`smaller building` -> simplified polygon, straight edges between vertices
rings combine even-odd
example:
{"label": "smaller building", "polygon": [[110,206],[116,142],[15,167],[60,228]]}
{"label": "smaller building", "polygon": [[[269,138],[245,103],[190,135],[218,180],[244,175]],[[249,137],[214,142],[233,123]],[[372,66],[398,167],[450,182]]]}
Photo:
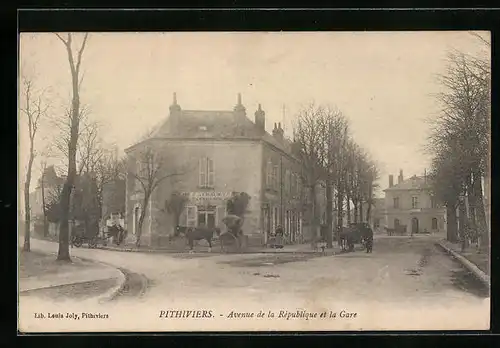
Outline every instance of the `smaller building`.
{"label": "smaller building", "polygon": [[402,231],[407,234],[426,233],[437,233],[445,230],[445,208],[439,204],[432,194],[430,180],[426,175],[422,176],[413,176],[408,179],[404,180],[402,169],[398,177],[398,183],[394,185],[393,175],[389,175],[389,187],[384,190],[385,194],[385,225],[388,229],[392,229]]}

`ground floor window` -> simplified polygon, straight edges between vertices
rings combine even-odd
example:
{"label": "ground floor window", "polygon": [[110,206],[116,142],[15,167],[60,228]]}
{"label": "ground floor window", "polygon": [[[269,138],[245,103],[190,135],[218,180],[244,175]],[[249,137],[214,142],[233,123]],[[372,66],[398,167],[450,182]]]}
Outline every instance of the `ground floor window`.
{"label": "ground floor window", "polygon": [[214,228],[215,226],[215,221],[216,207],[214,206],[198,206],[197,209],[197,226],[203,227]]}

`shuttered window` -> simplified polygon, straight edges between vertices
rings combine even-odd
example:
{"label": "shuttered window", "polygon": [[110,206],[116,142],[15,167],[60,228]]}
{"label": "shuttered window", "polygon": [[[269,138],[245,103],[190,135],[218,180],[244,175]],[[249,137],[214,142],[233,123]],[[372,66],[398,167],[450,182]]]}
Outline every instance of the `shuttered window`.
{"label": "shuttered window", "polygon": [[207,158],[208,157],[204,157],[199,159],[199,186],[202,187],[212,187],[214,186],[215,176],[215,172],[214,163],[213,159]]}
{"label": "shuttered window", "polygon": [[204,187],[206,183],[207,176],[206,158],[200,158],[199,163],[199,185],[200,187]]}
{"label": "shuttered window", "polygon": [[196,227],[197,225],[197,207],[195,206],[187,206],[186,209],[186,226],[191,227]]}

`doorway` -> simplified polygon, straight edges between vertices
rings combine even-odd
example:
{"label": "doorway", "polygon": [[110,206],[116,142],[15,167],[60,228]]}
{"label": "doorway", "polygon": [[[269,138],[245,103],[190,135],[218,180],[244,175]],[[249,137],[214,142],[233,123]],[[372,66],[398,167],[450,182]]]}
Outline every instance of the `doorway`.
{"label": "doorway", "polygon": [[413,218],[412,219],[412,234],[414,234],[418,233],[419,229],[419,222],[417,218],[415,217]]}

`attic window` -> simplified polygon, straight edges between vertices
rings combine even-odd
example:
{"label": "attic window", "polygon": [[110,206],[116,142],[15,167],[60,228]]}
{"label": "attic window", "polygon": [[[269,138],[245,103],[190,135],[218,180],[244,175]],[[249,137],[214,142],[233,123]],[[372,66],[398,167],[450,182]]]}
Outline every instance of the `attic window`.
{"label": "attic window", "polygon": [[203,131],[207,131],[207,127],[205,126],[199,126],[199,130]]}

